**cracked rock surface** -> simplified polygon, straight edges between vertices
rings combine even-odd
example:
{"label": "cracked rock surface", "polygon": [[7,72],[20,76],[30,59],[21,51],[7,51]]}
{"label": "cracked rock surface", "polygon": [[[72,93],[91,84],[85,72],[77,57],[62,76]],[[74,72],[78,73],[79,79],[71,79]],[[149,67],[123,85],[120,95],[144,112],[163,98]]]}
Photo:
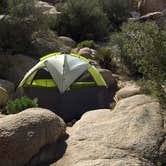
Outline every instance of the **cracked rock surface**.
{"label": "cracked rock surface", "polygon": [[145,95],[140,94],[132,96],[120,100],[117,104],[113,110],[104,109],[92,111],[85,113],[82,117],[73,127],[68,138],[66,151],[63,157],[50,166],[124,166],[153,166],[159,163],[163,164],[165,161],[166,148],[164,126],[164,122],[160,106],[158,102],[152,98]]}

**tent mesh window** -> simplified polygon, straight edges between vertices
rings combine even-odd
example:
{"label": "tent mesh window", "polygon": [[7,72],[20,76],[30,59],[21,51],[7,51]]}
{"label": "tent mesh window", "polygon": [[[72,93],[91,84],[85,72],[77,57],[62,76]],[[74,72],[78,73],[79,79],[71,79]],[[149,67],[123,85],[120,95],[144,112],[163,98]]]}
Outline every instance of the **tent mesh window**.
{"label": "tent mesh window", "polygon": [[38,70],[32,81],[31,85],[37,87],[56,87],[55,83],[52,78],[52,77],[49,72],[48,72],[46,68],[41,68],[43,69]]}
{"label": "tent mesh window", "polygon": [[90,73],[88,72],[90,71],[87,71],[83,73],[71,86],[71,88],[77,88],[78,86],[78,88],[82,87],[91,86],[97,86],[97,85],[94,79]]}
{"label": "tent mesh window", "polygon": [[42,79],[52,79],[52,77],[49,72],[48,72],[46,68],[44,68],[39,70],[38,70],[33,80]]}

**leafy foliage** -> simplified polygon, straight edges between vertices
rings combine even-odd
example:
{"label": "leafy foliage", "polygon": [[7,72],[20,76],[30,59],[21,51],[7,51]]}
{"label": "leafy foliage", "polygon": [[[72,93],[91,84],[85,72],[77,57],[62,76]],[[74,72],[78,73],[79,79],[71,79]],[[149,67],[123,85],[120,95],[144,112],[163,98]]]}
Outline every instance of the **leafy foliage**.
{"label": "leafy foliage", "polygon": [[0,0],[0,14],[6,13],[5,12],[5,11],[7,7],[7,1],[5,0]]}
{"label": "leafy foliage", "polygon": [[88,47],[94,49],[96,48],[96,43],[92,40],[85,40],[81,42],[76,46],[80,49],[84,47]]}
{"label": "leafy foliage", "polygon": [[87,40],[102,40],[108,33],[108,21],[107,17],[102,8],[99,2],[99,0],[90,0],[92,1],[86,0],[68,0],[65,4],[62,9],[62,14],[58,15],[57,17],[56,24],[54,29],[61,35],[66,35],[71,37],[78,41]]}
{"label": "leafy foliage", "polygon": [[97,54],[96,52],[95,58],[103,68],[110,69],[111,71],[115,71],[116,69],[116,65],[114,61],[113,54],[113,52],[111,48],[107,47],[102,47],[98,49],[97,50]]}
{"label": "leafy foliage", "polygon": [[4,50],[11,50],[14,52],[27,52],[31,47],[32,37],[34,33],[34,32],[41,31],[47,31],[47,20],[40,10],[35,7],[35,0],[8,0],[8,4],[7,8],[6,15],[4,19],[0,20],[0,47]]}
{"label": "leafy foliage", "polygon": [[129,15],[130,7],[130,1],[128,0],[101,0],[102,5],[110,21],[111,25],[110,29],[111,28],[113,30],[118,28],[119,26],[124,20],[125,22],[127,18],[128,18],[130,14]]}
{"label": "leafy foliage", "polygon": [[150,88],[151,92],[159,97],[163,96],[162,87],[166,80],[166,32],[165,30],[161,30],[156,23],[152,22],[138,23],[140,22],[128,22],[130,23],[125,23],[122,27],[122,32],[114,34],[111,38],[111,47],[115,46],[119,49],[116,54],[116,56],[120,58],[121,63],[125,65],[132,76],[138,76],[138,74],[142,76],[143,80],[147,80]]}
{"label": "leafy foliage", "polygon": [[29,98],[25,96],[23,97],[19,98],[21,99],[16,99],[12,101],[13,100],[8,101],[6,107],[5,107],[7,115],[8,114],[14,114],[22,111],[28,108],[36,107],[38,106],[37,101],[36,99],[32,100]]}

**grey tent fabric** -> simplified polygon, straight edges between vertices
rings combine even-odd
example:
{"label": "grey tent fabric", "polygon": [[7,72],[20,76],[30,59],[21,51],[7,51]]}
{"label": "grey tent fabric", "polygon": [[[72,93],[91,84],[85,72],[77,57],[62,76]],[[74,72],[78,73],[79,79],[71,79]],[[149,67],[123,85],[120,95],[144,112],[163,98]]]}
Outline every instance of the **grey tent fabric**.
{"label": "grey tent fabric", "polygon": [[90,67],[90,64],[76,57],[73,57],[69,55],[63,54],[64,55],[59,55],[49,58],[45,63],[48,69],[57,85],[59,90],[61,93],[65,92],[73,82],[82,74]]}

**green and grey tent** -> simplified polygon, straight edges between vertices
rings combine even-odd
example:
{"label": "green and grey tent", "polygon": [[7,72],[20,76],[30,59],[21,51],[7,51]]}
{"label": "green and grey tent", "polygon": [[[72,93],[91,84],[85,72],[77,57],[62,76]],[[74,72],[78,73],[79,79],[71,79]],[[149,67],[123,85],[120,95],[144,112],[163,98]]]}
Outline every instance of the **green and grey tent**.
{"label": "green and grey tent", "polygon": [[[104,93],[107,88],[107,86],[102,76],[94,66],[89,63],[89,60],[83,57],[76,54],[52,53],[41,58],[39,62],[31,69],[27,73],[19,84],[19,88],[23,89],[25,94],[26,95],[33,98],[36,97],[39,99],[39,105],[43,107],[48,108],[52,110],[58,114],[66,121],[68,121],[78,117],[84,112],[94,109],[99,108],[105,108],[106,104],[104,104]],[[66,113],[66,109],[72,110],[67,112]]]}
{"label": "green and grey tent", "polygon": [[[59,89],[60,93],[64,93],[66,90],[70,89],[70,86],[92,86],[90,85],[105,86],[106,88],[106,84],[103,78],[94,66],[90,65],[89,61],[85,58],[76,54],[70,54],[55,53],[47,55],[41,58],[39,63],[36,64],[25,76],[19,85],[19,87],[28,86],[32,86],[53,87],[57,86],[58,90]],[[86,72],[87,70],[92,76],[94,80],[93,82],[76,82],[77,79]],[[36,77],[35,77],[40,70],[42,70],[42,69],[48,72],[49,72],[52,77],[52,78],[49,79],[45,78],[40,79],[40,78],[36,79]]]}

